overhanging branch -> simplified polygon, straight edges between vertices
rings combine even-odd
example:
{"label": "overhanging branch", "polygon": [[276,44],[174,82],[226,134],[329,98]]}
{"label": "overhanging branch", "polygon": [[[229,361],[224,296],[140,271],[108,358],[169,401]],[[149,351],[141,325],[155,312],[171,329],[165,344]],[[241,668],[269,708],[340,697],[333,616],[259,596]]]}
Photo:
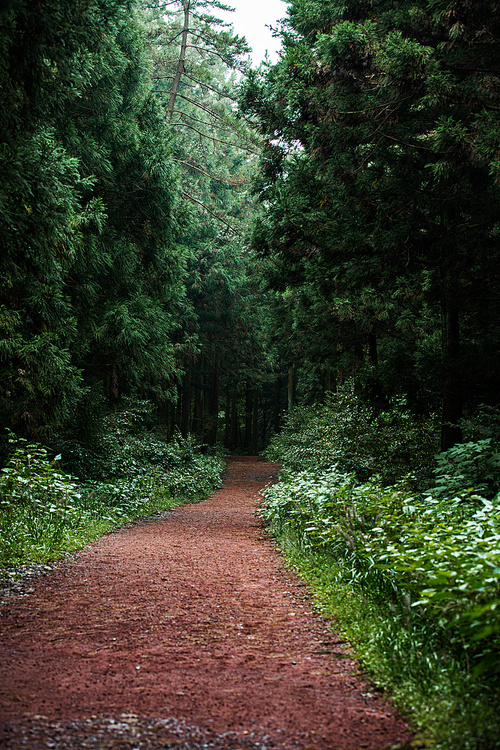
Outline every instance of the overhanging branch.
{"label": "overhanging branch", "polygon": [[219,215],[214,212],[210,209],[201,201],[188,193],[184,191],[181,191],[184,196],[191,201],[199,205],[213,217],[228,227],[232,232],[238,236],[242,236],[240,232],[233,227],[223,218]]}

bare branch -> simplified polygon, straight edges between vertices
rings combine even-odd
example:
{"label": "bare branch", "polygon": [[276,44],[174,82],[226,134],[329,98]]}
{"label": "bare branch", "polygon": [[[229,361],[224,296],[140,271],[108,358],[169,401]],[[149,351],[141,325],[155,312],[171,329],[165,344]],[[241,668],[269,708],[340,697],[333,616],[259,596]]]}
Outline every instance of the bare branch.
{"label": "bare branch", "polygon": [[201,124],[207,127],[212,127],[217,129],[217,131],[227,132],[233,134],[236,129],[234,128],[226,128],[218,124],[208,122],[190,115],[184,110],[174,110],[174,114],[180,115],[180,116],[188,118],[188,119]]}
{"label": "bare branch", "polygon": [[239,187],[246,184],[247,180],[241,179],[232,181],[226,178],[217,177],[210,174],[199,167],[187,161],[179,159],[175,159],[176,162],[183,164],[205,175],[210,179],[229,186],[232,187]]}
{"label": "bare branch", "polygon": [[172,118],[178,87],[184,68],[184,64],[186,55],[189,25],[189,18],[190,0],[183,0],[184,16],[184,25],[182,35],[181,49],[176,74],[173,83],[167,108],[167,121],[170,122]]}
{"label": "bare branch", "polygon": [[240,232],[233,227],[223,218],[214,212],[210,209],[201,201],[189,194],[182,190],[182,194],[187,198],[193,202],[199,205],[212,216],[219,221],[227,226],[234,234],[238,236],[242,236]]}
{"label": "bare branch", "polygon": [[228,99],[234,102],[238,101],[237,98],[233,97],[226,93],[218,89],[213,87],[207,83],[200,80],[190,75],[184,70],[184,76],[190,80],[212,91],[220,96]]}
{"label": "bare branch", "polygon": [[170,124],[174,127],[179,126],[186,127],[196,132],[200,135],[205,138],[222,144],[231,146],[239,150],[242,150],[255,155],[259,157],[259,153],[254,151],[251,149],[236,143],[221,140],[216,138],[209,134],[203,133],[193,126],[186,123],[179,122]]}
{"label": "bare branch", "polygon": [[183,94],[178,94],[179,97],[185,100],[206,112],[213,117],[219,120],[224,121],[224,117],[213,110],[206,107],[202,104],[193,99],[190,98]]}

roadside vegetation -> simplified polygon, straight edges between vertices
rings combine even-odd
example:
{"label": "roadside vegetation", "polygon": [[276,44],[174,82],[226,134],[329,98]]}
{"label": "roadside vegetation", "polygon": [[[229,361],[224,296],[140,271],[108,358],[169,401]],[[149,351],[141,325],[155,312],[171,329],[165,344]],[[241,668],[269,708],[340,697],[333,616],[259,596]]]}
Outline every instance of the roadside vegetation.
{"label": "roadside vegetation", "polygon": [[284,464],[280,482],[264,491],[259,515],[280,541],[289,560],[309,583],[316,596],[318,608],[346,633],[375,683],[387,690],[417,726],[420,738],[431,748],[474,750],[500,748],[500,532],[500,457],[495,412],[483,412],[483,422],[466,425],[474,439],[433,457],[433,420],[417,420],[401,405],[374,414],[348,386],[323,407],[296,409],[266,452],[267,458]]}
{"label": "roadside vegetation", "polygon": [[0,568],[54,560],[82,547],[99,536],[134,520],[184,503],[195,502],[209,495],[219,484],[225,462],[221,454],[202,455],[201,448],[191,435],[184,439],[179,433],[167,442],[163,433],[150,427],[151,406],[141,401],[103,419],[102,434],[87,445],[75,442],[66,444],[64,453],[53,456],[44,445],[29,442],[10,433],[11,456],[1,471],[0,482]]}

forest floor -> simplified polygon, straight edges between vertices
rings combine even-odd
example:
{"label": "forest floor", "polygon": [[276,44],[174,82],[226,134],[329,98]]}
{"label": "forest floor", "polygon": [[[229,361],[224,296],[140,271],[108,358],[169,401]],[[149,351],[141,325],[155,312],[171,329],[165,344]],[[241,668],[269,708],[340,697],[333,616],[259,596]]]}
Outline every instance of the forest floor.
{"label": "forest floor", "polygon": [[330,624],[314,612],[306,587],[285,565],[254,514],[256,492],[276,477],[277,466],[252,457],[230,457],[222,489],[203,502],[165,512],[105,536],[31,583],[24,595],[8,598],[0,611],[0,747],[12,750],[69,750],[74,748],[143,750],[169,748],[180,750],[255,748],[259,750],[381,750],[411,740],[405,723],[359,673],[346,642],[332,631]]}

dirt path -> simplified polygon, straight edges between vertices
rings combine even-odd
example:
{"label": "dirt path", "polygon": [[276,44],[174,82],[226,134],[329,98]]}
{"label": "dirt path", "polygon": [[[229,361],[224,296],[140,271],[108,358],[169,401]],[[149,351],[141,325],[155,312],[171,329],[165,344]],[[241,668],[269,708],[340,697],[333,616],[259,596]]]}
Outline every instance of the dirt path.
{"label": "dirt path", "polygon": [[409,739],[403,724],[391,707],[374,697],[359,677],[343,643],[312,610],[303,585],[286,569],[253,515],[255,494],[275,473],[277,467],[250,457],[230,458],[223,489],[199,505],[181,507],[102,538],[35,584],[35,592],[11,602],[0,619],[2,634],[0,646],[0,747],[30,750],[84,748],[174,748],[189,750],[197,748],[270,748],[324,750],[380,750]]}

